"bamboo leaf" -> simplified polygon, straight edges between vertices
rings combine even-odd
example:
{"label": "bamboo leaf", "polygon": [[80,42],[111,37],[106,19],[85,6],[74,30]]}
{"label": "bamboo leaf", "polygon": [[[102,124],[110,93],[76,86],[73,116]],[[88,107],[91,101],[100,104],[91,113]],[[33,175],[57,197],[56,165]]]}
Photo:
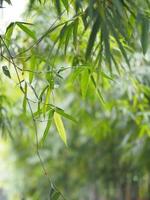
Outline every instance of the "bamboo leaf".
{"label": "bamboo leaf", "polygon": [[55,0],[55,4],[58,15],[60,16],[61,12],[61,4],[60,0]]}
{"label": "bamboo leaf", "polygon": [[112,24],[111,23],[110,21],[109,24],[113,34],[116,41],[123,56],[128,66],[130,67],[130,63],[126,52],[120,40],[119,36],[116,31]]}
{"label": "bamboo leaf", "polygon": [[90,70],[86,69],[81,73],[81,84],[80,82],[81,86],[81,91],[83,99],[85,99],[86,96],[89,83],[89,78],[90,76],[89,71]]}
{"label": "bamboo leaf", "polygon": [[7,28],[5,34],[5,38],[7,46],[9,47],[11,40],[11,39],[15,25],[15,23],[10,23],[10,24]]}
{"label": "bamboo leaf", "polygon": [[60,48],[63,43],[64,42],[67,30],[68,27],[66,23],[62,28],[59,35],[59,43],[57,51],[58,54]]}
{"label": "bamboo leaf", "polygon": [[56,112],[54,112],[54,121],[59,134],[61,138],[67,147],[67,140],[66,133],[63,122],[61,118],[60,114],[59,114]]}
{"label": "bamboo leaf", "polygon": [[63,4],[67,11],[68,13],[69,9],[69,4],[68,0],[62,0]]}
{"label": "bamboo leaf", "polygon": [[40,105],[42,101],[42,98],[45,92],[49,87],[49,85],[47,85],[47,87],[46,85],[39,96],[38,109],[39,112],[40,110]]}
{"label": "bamboo leaf", "polygon": [[25,86],[24,93],[25,91],[24,95],[23,102],[23,107],[24,113],[26,113],[27,101],[27,83],[25,81]]}
{"label": "bamboo leaf", "polygon": [[32,83],[34,76],[34,72],[36,64],[36,58],[33,53],[33,56],[31,58],[31,66],[30,64],[31,68],[31,72],[29,72],[29,79],[30,85]]}
{"label": "bamboo leaf", "polygon": [[45,118],[45,113],[47,112],[47,108],[50,106],[48,105],[51,92],[51,88],[49,87],[48,86],[47,91],[45,99],[45,102],[43,108],[43,115]]}
{"label": "bamboo leaf", "polygon": [[96,82],[93,75],[91,75],[91,80],[93,84],[94,88],[95,88],[98,95],[98,97],[101,103],[104,105],[104,101],[105,102],[102,95],[100,90],[97,86]]}
{"label": "bamboo leaf", "polygon": [[104,22],[102,28],[103,26],[103,35],[105,50],[106,60],[109,66],[111,72],[111,55],[110,48],[109,35],[109,31],[107,25],[107,21]]}
{"label": "bamboo leaf", "polygon": [[25,23],[20,22],[16,22],[16,23],[21,30],[22,30],[31,37],[31,38],[36,39],[35,33],[25,25],[24,26]]}
{"label": "bamboo leaf", "polygon": [[73,23],[72,23],[68,26],[67,31],[65,42],[65,55],[66,53],[69,41],[73,28]]}
{"label": "bamboo leaf", "polygon": [[3,73],[9,78],[11,78],[10,72],[7,66],[2,66]]}
{"label": "bamboo leaf", "polygon": [[148,51],[149,41],[149,19],[145,17],[142,17],[142,29],[141,38],[141,42],[144,55],[145,53],[146,55],[147,49]]}
{"label": "bamboo leaf", "polygon": [[74,46],[76,49],[77,43],[77,38],[78,32],[79,18],[77,18],[74,22],[73,35],[73,40]]}
{"label": "bamboo leaf", "polygon": [[60,108],[56,107],[55,110],[57,113],[70,120],[76,123],[77,123],[76,119],[70,115],[64,112],[64,110]]}
{"label": "bamboo leaf", "polygon": [[92,28],[92,29],[89,39],[87,47],[86,52],[85,58],[88,59],[90,58],[92,50],[94,46],[94,41],[95,43],[96,38],[100,25],[99,16],[98,16]]}
{"label": "bamboo leaf", "polygon": [[[52,184],[50,192],[50,197],[49,195],[50,199],[51,200],[57,200],[61,197],[62,197],[61,193],[55,188],[54,187]],[[64,198],[63,197],[63,199],[64,199]]]}
{"label": "bamboo leaf", "polygon": [[51,126],[52,120],[54,113],[54,109],[51,109],[49,112],[48,117],[48,121],[43,135],[42,139],[40,143],[43,145],[48,134],[49,130]]}

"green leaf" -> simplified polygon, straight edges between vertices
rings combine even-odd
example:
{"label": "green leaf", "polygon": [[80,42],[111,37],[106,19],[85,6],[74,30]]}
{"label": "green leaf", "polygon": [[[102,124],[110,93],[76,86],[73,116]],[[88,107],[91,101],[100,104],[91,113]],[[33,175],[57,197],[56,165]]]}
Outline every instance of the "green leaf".
{"label": "green leaf", "polygon": [[[31,37],[31,38],[36,39],[35,33],[30,29],[26,26],[28,23],[20,22],[16,22],[16,23],[19,27],[21,30],[22,30]],[[26,25],[24,25],[25,23]]]}
{"label": "green leaf", "polygon": [[107,20],[108,21],[113,34],[115,39],[122,54],[128,66],[130,67],[130,63],[126,52],[124,47],[121,41],[120,40],[119,36],[116,31],[114,27],[111,22],[110,22]]}
{"label": "green leaf", "polygon": [[103,27],[102,31],[103,29],[103,32],[102,37],[103,35],[105,49],[106,61],[108,64],[111,72],[111,56],[110,47],[109,34],[109,30],[107,26],[107,21],[104,21],[102,28]]}
{"label": "green leaf", "polygon": [[70,120],[76,123],[77,123],[76,119],[70,115],[64,112],[64,110],[60,108],[56,107],[55,110],[57,113]]}
{"label": "green leaf", "polygon": [[69,9],[69,4],[68,0],[62,0],[63,4],[67,11],[68,13]]}
{"label": "green leaf", "polygon": [[15,23],[10,23],[10,24],[7,28],[5,34],[5,38],[7,46],[9,47],[11,40],[11,39],[15,25]]}
{"label": "green leaf", "polygon": [[25,83],[25,86],[24,93],[25,91],[24,95],[23,102],[23,107],[24,113],[26,113],[27,99],[27,83]]}
{"label": "green leaf", "polygon": [[145,17],[142,17],[142,29],[141,38],[141,42],[144,55],[145,53],[146,55],[147,49],[148,51],[149,41],[149,19]]}
{"label": "green leaf", "polygon": [[49,87],[48,86],[47,91],[44,104],[43,109],[43,115],[45,118],[45,114],[47,111],[48,106],[49,108],[49,101],[51,92],[51,88]]}
{"label": "green leaf", "polygon": [[67,30],[68,26],[67,27],[67,22],[62,28],[60,32],[59,39],[60,37],[60,44],[62,44],[64,40]]}
{"label": "green leaf", "polygon": [[52,186],[50,192],[50,200],[57,200],[62,196],[61,193]]}
{"label": "green leaf", "polygon": [[[33,113],[34,118],[36,118],[40,116],[42,113],[43,115],[43,106],[42,108],[37,110],[37,111]],[[46,109],[46,113],[52,109],[52,106],[51,105],[47,105]]]}
{"label": "green leaf", "polygon": [[3,73],[9,78],[11,78],[10,72],[7,66],[2,66]]}
{"label": "green leaf", "polygon": [[112,81],[114,81],[114,79],[103,72],[101,72],[101,74],[103,77]]}
{"label": "green leaf", "polygon": [[60,48],[64,42],[67,31],[68,25],[67,27],[67,22],[62,28],[59,35],[59,42],[57,50],[57,54],[56,55],[58,54]]}
{"label": "green leaf", "polygon": [[73,35],[73,40],[74,46],[76,49],[77,44],[77,40],[78,28],[79,22],[79,18],[77,18],[74,22]]}
{"label": "green leaf", "polygon": [[42,98],[45,92],[49,87],[49,85],[47,85],[47,87],[46,85],[39,96],[38,109],[38,111],[40,111],[40,107],[42,100]]}
{"label": "green leaf", "polygon": [[92,50],[94,46],[94,41],[95,43],[96,38],[100,25],[100,23],[99,16],[98,16],[92,28],[92,29],[89,39],[87,47],[86,52],[85,58],[88,59],[90,58]]}
{"label": "green leaf", "polygon": [[89,78],[90,76],[89,71],[90,70],[86,69],[81,73],[81,84],[80,82],[81,86],[81,91],[83,99],[85,99],[86,96],[89,83]]}
{"label": "green leaf", "polygon": [[60,0],[55,0],[55,6],[58,14],[60,17],[61,11],[61,4]]}
{"label": "green leaf", "polygon": [[68,26],[67,30],[65,42],[65,55],[66,53],[69,41],[73,28],[73,23],[72,23]]}
{"label": "green leaf", "polygon": [[91,80],[93,84],[94,88],[95,88],[98,95],[98,97],[100,101],[102,104],[103,105],[104,105],[104,101],[105,102],[102,95],[100,90],[97,86],[96,82],[93,75],[91,75]]}
{"label": "green leaf", "polygon": [[51,109],[49,112],[48,117],[48,121],[44,132],[41,142],[42,146],[43,145],[48,134],[49,130],[51,126],[52,120],[54,113],[54,109]]}
{"label": "green leaf", "polygon": [[34,76],[34,72],[36,65],[36,56],[35,58],[34,53],[31,58],[31,60],[30,67],[32,72],[29,72],[29,79],[30,85],[32,83]]}
{"label": "green leaf", "polygon": [[67,147],[67,140],[66,133],[63,122],[61,118],[60,114],[59,114],[56,112],[54,112],[54,121],[59,134],[61,138]]}

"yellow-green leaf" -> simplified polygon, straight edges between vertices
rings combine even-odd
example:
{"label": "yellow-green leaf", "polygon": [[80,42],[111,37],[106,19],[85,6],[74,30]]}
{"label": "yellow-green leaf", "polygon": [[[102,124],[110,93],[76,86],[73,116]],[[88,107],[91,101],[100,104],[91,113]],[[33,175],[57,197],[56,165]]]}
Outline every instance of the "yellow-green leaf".
{"label": "yellow-green leaf", "polygon": [[60,115],[56,112],[54,114],[54,121],[59,134],[61,138],[67,147],[67,140],[66,133],[63,122]]}
{"label": "yellow-green leaf", "polygon": [[13,21],[7,28],[6,30],[5,37],[6,42],[7,46],[9,46],[11,42],[11,39],[13,32],[15,24]]}
{"label": "yellow-green leaf", "polygon": [[27,83],[25,83],[25,88],[24,93],[25,91],[24,95],[23,102],[23,107],[24,113],[26,113],[27,101]]}
{"label": "yellow-green leaf", "polygon": [[82,72],[81,77],[81,91],[83,99],[85,99],[86,96],[89,83],[89,78],[90,76],[89,71],[90,70],[86,69]]}

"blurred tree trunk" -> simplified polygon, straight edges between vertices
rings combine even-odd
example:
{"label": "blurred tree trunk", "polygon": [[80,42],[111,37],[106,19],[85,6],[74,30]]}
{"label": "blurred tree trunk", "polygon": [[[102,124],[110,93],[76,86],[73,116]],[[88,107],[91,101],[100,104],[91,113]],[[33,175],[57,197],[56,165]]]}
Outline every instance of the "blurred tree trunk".
{"label": "blurred tree trunk", "polygon": [[97,185],[96,182],[93,186],[92,197],[93,200],[100,200],[99,194],[99,190]]}
{"label": "blurred tree trunk", "polygon": [[132,181],[130,189],[131,196],[131,200],[138,200],[139,193],[139,189],[138,182],[136,181]]}
{"label": "blurred tree trunk", "polygon": [[149,173],[148,182],[148,189],[147,200],[150,200],[150,175]]}
{"label": "blurred tree trunk", "polygon": [[120,200],[126,200],[126,189],[127,183],[126,185],[126,180],[124,180],[121,185],[121,196]]}

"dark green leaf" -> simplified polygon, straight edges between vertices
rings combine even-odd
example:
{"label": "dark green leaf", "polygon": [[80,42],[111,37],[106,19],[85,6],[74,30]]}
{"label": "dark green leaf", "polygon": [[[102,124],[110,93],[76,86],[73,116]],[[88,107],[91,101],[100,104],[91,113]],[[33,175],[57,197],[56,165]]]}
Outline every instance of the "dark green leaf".
{"label": "dark green leaf", "polygon": [[142,17],[142,29],[141,38],[141,42],[144,55],[145,54],[146,54],[149,44],[149,19],[145,17]]}
{"label": "dark green leaf", "polygon": [[50,200],[57,200],[62,196],[60,192],[55,188],[54,188],[53,184],[50,191]]}
{"label": "dark green leaf", "polygon": [[115,39],[117,43],[122,54],[123,55],[126,62],[129,67],[130,67],[130,63],[125,49],[123,45],[120,40],[119,36],[116,31],[114,27],[111,23],[110,21],[109,24]]}
{"label": "dark green leaf", "polygon": [[69,4],[68,0],[62,0],[63,4],[67,11],[68,13],[69,9]]}
{"label": "dark green leaf", "polygon": [[92,50],[94,46],[94,42],[95,42],[98,31],[100,27],[100,23],[99,16],[98,16],[92,28],[92,29],[89,39],[86,51],[86,56],[85,54],[86,59],[89,59],[91,55]]}
{"label": "dark green leaf", "polygon": [[60,0],[55,0],[55,4],[58,15],[60,16],[61,12],[61,4]]}
{"label": "dark green leaf", "polygon": [[3,73],[8,77],[11,78],[10,72],[7,66],[2,66]]}
{"label": "dark green leaf", "polygon": [[78,32],[79,18],[77,18],[74,22],[73,35],[73,40],[75,49],[77,45],[77,38]]}
{"label": "dark green leaf", "polygon": [[70,37],[71,37],[71,35],[73,28],[73,23],[72,23],[68,26],[67,30],[65,42],[65,55],[67,50],[67,49]]}

